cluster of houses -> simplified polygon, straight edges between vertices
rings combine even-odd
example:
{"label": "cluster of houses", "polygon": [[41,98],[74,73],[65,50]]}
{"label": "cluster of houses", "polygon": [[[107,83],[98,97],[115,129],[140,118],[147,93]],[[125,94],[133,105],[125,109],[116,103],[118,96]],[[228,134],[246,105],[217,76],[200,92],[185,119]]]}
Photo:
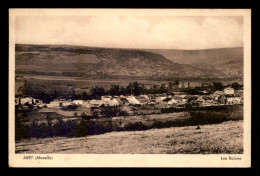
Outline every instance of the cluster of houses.
{"label": "cluster of houses", "polygon": [[211,94],[201,95],[189,95],[184,92],[173,92],[169,95],[165,94],[151,94],[135,96],[131,95],[132,96],[107,96],[109,95],[101,96],[100,100],[95,99],[89,100],[76,100],[60,99],[56,99],[48,104],[44,104],[41,100],[30,97],[20,98],[15,98],[15,104],[24,106],[29,104],[37,107],[58,108],[65,107],[71,105],[76,105],[83,108],[94,108],[112,106],[155,106],[160,105],[163,107],[183,107],[187,104],[194,106],[200,107],[207,106],[212,106],[228,104],[243,104],[243,89],[235,91],[232,87],[228,87],[221,91],[216,91]]}

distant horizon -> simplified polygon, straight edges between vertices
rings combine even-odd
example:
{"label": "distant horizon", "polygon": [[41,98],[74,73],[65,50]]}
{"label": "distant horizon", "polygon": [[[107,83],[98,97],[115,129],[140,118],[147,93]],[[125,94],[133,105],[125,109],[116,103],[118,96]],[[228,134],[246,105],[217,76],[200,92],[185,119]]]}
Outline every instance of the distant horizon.
{"label": "distant horizon", "polygon": [[192,51],[203,50],[207,50],[224,49],[229,49],[240,48],[244,48],[244,46],[230,47],[211,48],[199,49],[178,49],[174,48],[170,49],[158,48],[134,48],[112,47],[93,46],[87,45],[78,45],[74,44],[76,45],[70,44],[39,44],[23,43],[15,43],[15,45],[30,45],[45,46],[43,45],[50,46],[65,46],[69,47],[67,46],[82,47],[96,48],[113,49],[120,49],[124,50],[122,49],[137,50],[179,50]]}

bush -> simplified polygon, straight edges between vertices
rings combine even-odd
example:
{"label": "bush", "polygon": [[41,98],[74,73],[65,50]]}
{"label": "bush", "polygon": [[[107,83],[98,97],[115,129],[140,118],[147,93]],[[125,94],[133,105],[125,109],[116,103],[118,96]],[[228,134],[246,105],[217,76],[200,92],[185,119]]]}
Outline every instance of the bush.
{"label": "bush", "polygon": [[130,123],[126,125],[125,124],[124,130],[128,131],[132,131],[145,130],[149,128],[146,126],[141,122],[137,122],[135,123]]}
{"label": "bush", "polygon": [[208,111],[204,112],[198,111],[193,112],[195,111],[191,112],[190,111],[190,116],[191,116],[188,120],[189,125],[197,125],[208,124],[212,124],[221,123],[228,120],[228,115],[227,113],[217,112]]}
{"label": "bush", "polygon": [[[43,122],[39,123],[39,121],[35,120],[30,123],[28,121],[28,113],[26,110],[20,111],[21,112],[16,111],[15,122],[15,140],[18,140],[32,138],[42,138],[58,136],[67,137],[81,137],[89,135],[95,135],[113,131],[132,131],[145,130],[155,128],[164,128],[185,126],[189,126],[211,124],[221,123],[225,121],[232,120],[243,120],[243,115],[242,106],[227,106],[220,109],[214,109],[191,111],[189,112],[190,116],[184,119],[180,119],[169,121],[164,122],[159,120],[154,119],[152,124],[147,125],[142,122],[130,123],[127,124],[122,127],[123,121],[122,123],[121,118],[119,122],[113,122],[111,117],[101,119],[97,118],[96,119],[92,119],[84,113],[82,113],[79,121],[75,121],[69,120],[65,121],[61,118],[58,118],[56,123],[54,123],[53,119],[47,116],[46,118],[47,122]],[[146,119],[146,121],[152,121],[145,115],[143,115],[143,119]],[[123,114],[124,114],[124,111],[118,111]]]}
{"label": "bush", "polygon": [[78,108],[77,107],[76,105],[67,105],[69,106],[65,106],[61,108],[62,110],[67,111],[74,111]]}
{"label": "bush", "polygon": [[89,134],[89,120],[86,120],[82,118],[78,124],[76,124],[75,131],[76,137],[81,137],[85,136]]}
{"label": "bush", "polygon": [[28,137],[28,128],[26,124],[25,123],[25,119],[20,117],[17,115],[15,118],[15,140],[18,141],[16,140],[27,139]]}

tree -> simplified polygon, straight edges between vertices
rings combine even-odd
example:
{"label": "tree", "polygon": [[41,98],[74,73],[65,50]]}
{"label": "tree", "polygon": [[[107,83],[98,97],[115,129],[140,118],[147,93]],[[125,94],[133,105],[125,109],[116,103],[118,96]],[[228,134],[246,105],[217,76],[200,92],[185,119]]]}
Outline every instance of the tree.
{"label": "tree", "polygon": [[119,89],[120,91],[119,85],[112,85],[109,91],[109,94],[112,96],[119,95]]}
{"label": "tree", "polygon": [[86,112],[82,112],[80,116],[81,116],[81,118],[85,119],[83,120],[88,120],[89,119],[88,116],[84,113]]}
{"label": "tree", "polygon": [[32,85],[26,80],[25,79],[24,83],[25,84],[18,89],[18,93],[23,96],[31,96],[33,93]]}
{"label": "tree", "polygon": [[176,80],[174,81],[174,85],[179,86],[179,82],[180,81]]}
{"label": "tree", "polygon": [[83,100],[87,100],[88,98],[88,94],[84,91],[83,93],[82,91],[81,98]]}
{"label": "tree", "polygon": [[157,90],[157,85],[153,85],[154,92],[155,91]]}
{"label": "tree", "polygon": [[223,90],[223,84],[220,82],[213,82],[213,90]]}
{"label": "tree", "polygon": [[234,90],[238,90],[240,87],[240,85],[236,82],[235,82],[231,84],[231,86]]}
{"label": "tree", "polygon": [[133,85],[130,83],[129,83],[125,90],[126,94],[128,95],[132,95],[133,91]]}
{"label": "tree", "polygon": [[168,85],[169,89],[172,90],[174,83],[173,82],[169,82]]}
{"label": "tree", "polygon": [[120,86],[119,93],[119,95],[126,95],[126,89],[122,86]]}
{"label": "tree", "polygon": [[80,94],[77,94],[76,97],[76,99],[81,100],[88,100],[88,98],[89,98],[87,93],[85,91]]}
{"label": "tree", "polygon": [[135,96],[136,96],[140,95],[140,91],[141,93],[139,83],[137,81],[133,83],[133,92]]}
{"label": "tree", "polygon": [[117,117],[121,115],[127,115],[127,112],[123,111],[122,110],[121,108],[117,107],[104,107],[103,109],[102,107],[100,114],[104,117],[110,118],[115,117]]}
{"label": "tree", "polygon": [[52,95],[52,99],[55,99],[59,97],[60,95],[55,89]]}
{"label": "tree", "polygon": [[100,99],[101,97],[101,96],[105,95],[106,92],[105,91],[103,87],[99,87],[97,86],[93,88],[92,88],[90,92],[92,92],[90,94],[90,98],[93,99]]}
{"label": "tree", "polygon": [[77,96],[76,95],[74,88],[73,91],[71,98],[73,100],[75,100]]}
{"label": "tree", "polygon": [[160,89],[160,93],[162,93],[166,92],[166,89],[165,84],[161,84]]}
{"label": "tree", "polygon": [[39,98],[44,102],[42,103],[50,103],[48,102],[52,101],[52,99],[49,95],[44,92],[41,93]]}

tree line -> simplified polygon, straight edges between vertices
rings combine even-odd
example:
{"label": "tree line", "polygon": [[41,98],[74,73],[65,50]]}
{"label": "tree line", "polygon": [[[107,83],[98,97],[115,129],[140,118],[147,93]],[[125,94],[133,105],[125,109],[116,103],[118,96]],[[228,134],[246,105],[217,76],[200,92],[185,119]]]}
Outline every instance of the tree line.
{"label": "tree line", "polygon": [[[79,100],[83,100],[100,99],[103,95],[118,96],[122,95],[127,96],[131,95],[138,96],[144,94],[152,94],[171,93],[174,89],[178,87],[180,83],[178,80],[168,82],[168,85],[164,84],[158,85],[154,85],[148,88],[144,87],[146,86],[136,81],[128,84],[127,86],[117,85],[112,85],[110,89],[106,90],[102,87],[98,86],[92,87],[89,93],[85,92],[80,93],[76,93],[73,88],[70,94],[65,94],[56,90],[51,93],[40,92],[35,92],[33,86],[29,82],[25,81],[24,85],[18,89],[18,96],[30,96],[35,98],[40,99],[45,103],[52,101],[57,98],[62,97],[69,98],[73,100],[77,99]],[[222,90],[226,87],[229,86],[237,90],[243,86],[235,82],[229,85],[224,85],[220,82],[213,82],[213,84],[205,88],[210,88],[211,91]],[[195,94],[199,93],[199,89],[206,86],[201,85],[201,87],[191,88],[186,89],[185,91],[190,94]]]}

